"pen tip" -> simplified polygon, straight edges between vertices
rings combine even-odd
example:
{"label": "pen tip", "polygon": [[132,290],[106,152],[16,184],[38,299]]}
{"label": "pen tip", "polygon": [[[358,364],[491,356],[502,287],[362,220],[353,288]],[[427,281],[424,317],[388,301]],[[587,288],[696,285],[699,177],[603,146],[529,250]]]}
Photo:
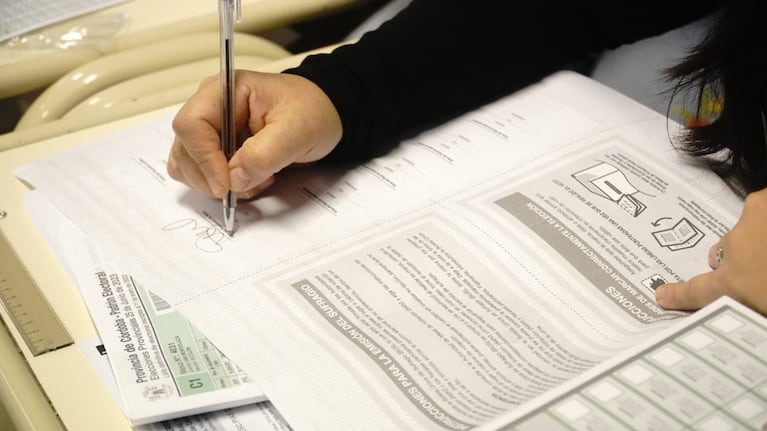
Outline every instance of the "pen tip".
{"label": "pen tip", "polygon": [[234,208],[225,208],[224,214],[225,230],[228,235],[232,237],[234,230]]}

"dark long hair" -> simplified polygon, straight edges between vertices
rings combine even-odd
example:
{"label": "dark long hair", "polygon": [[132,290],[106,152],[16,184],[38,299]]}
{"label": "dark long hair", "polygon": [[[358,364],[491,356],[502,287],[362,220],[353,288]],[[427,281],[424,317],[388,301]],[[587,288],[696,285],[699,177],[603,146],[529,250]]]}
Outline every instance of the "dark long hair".
{"label": "dark long hair", "polygon": [[[705,159],[717,173],[729,180],[742,194],[767,187],[767,107],[767,0],[733,0],[718,15],[704,39],[679,63],[665,71],[665,77],[676,83],[673,92],[675,97],[686,94],[695,94],[695,117],[680,140],[680,148],[687,153]],[[710,122],[701,120],[711,112],[711,99],[722,101],[717,107],[715,117]]]}

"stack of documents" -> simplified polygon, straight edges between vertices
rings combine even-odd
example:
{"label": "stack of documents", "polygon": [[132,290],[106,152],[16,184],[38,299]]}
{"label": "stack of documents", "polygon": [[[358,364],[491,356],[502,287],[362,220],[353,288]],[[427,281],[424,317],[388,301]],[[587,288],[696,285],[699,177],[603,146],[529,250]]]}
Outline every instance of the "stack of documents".
{"label": "stack of documents", "polygon": [[[582,76],[564,72],[407,141],[383,156],[349,169],[314,166],[284,170],[268,194],[238,206],[236,236],[224,233],[220,201],[203,197],[167,177],[166,159],[173,136],[168,115],[21,168],[16,174],[35,187],[28,203],[33,214],[51,213],[50,204],[67,220],[66,225],[39,218],[70,267],[102,337],[122,396],[125,414],[136,423],[169,418],[168,414],[190,414],[269,398],[270,420],[281,416],[293,430],[368,429],[468,430],[476,427],[542,429],[565,424],[611,428],[616,420],[658,429],[702,428],[716,423],[758,430],[767,419],[767,320],[727,299],[694,316],[662,309],[654,302],[654,289],[663,282],[678,281],[706,271],[707,251],[735,221],[742,203],[717,176],[677,154],[668,139],[677,129],[658,114]],[[719,356],[733,362],[713,363]]]}
{"label": "stack of documents", "polygon": [[78,341],[79,345],[96,369],[131,423],[143,431],[212,429],[224,431],[261,430],[288,430],[287,424],[240,367],[233,363],[166,301],[146,289],[130,275],[105,262],[99,251],[80,230],[39,193],[31,191],[24,203],[61,260],[67,267],[80,288],[89,311],[100,335],[100,339]]}
{"label": "stack of documents", "polygon": [[14,37],[39,28],[123,2],[128,0],[39,0],[22,2],[17,0],[0,0],[0,8],[3,12],[0,16],[0,41]]}

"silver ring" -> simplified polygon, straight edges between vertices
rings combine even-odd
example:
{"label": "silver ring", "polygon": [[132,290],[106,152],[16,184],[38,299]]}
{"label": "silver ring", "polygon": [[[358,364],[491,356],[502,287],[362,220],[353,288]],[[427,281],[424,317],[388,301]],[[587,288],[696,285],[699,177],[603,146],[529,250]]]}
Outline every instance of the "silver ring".
{"label": "silver ring", "polygon": [[722,263],[724,259],[724,251],[722,247],[719,247],[716,251],[714,257],[716,264],[717,269]]}

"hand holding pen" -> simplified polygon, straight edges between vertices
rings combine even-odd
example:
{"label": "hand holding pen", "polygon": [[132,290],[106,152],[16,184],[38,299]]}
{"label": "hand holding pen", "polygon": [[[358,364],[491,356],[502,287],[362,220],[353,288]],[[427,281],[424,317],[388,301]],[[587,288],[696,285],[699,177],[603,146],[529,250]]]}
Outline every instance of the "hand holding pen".
{"label": "hand holding pen", "polygon": [[[338,113],[326,94],[314,83],[297,75],[240,70],[235,73],[231,60],[228,69],[224,60],[227,50],[222,48],[222,73],[205,79],[194,94],[184,104],[173,119],[174,141],[169,154],[167,168],[170,177],[205,195],[219,199],[226,199],[230,192],[235,195],[224,201],[224,218],[229,201],[230,219],[233,223],[235,198],[251,199],[274,183],[274,175],[293,163],[313,162],[322,158],[332,150],[341,138],[342,127]],[[230,139],[234,142],[234,155],[226,154],[223,144]],[[246,137],[239,149],[234,141],[237,136]],[[219,0],[227,4],[223,11],[231,11],[231,0]],[[226,121],[226,112],[232,113]],[[229,76],[229,81],[224,81],[224,76]]]}

